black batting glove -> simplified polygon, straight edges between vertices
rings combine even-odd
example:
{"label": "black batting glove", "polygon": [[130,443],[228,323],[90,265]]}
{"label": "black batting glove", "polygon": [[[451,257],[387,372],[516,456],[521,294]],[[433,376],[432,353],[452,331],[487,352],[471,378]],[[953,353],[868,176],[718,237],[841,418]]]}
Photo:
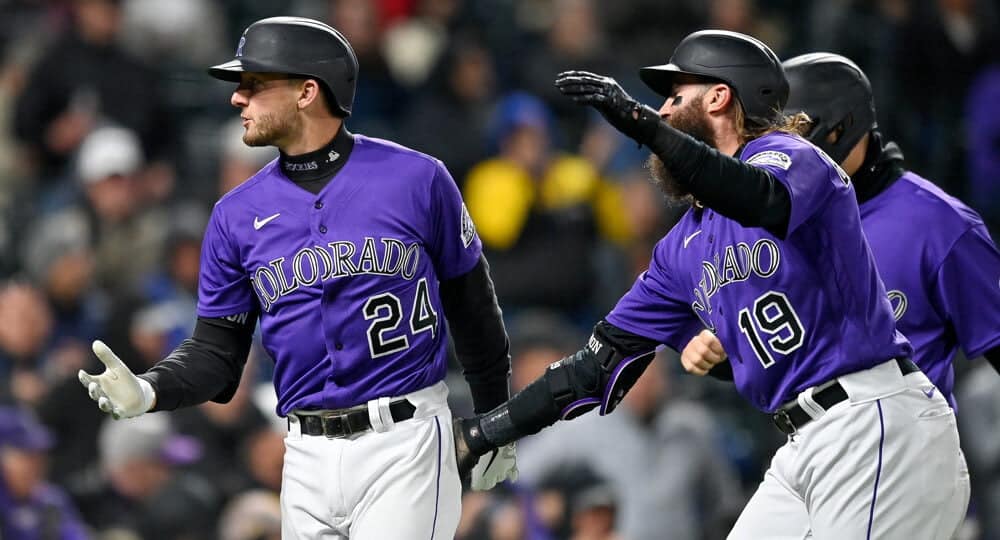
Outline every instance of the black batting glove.
{"label": "black batting glove", "polygon": [[461,418],[456,417],[453,421],[453,432],[458,470],[461,478],[468,478],[472,470],[481,456],[496,448],[486,438],[481,429],[479,417]]}
{"label": "black batting glove", "polygon": [[598,75],[583,71],[566,71],[557,76],[555,83],[560,92],[569,97],[577,104],[592,106],[606,118],[609,123],[624,134],[641,144],[648,144],[652,139],[661,120],[657,111],[640,103],[627,94],[613,78]]}

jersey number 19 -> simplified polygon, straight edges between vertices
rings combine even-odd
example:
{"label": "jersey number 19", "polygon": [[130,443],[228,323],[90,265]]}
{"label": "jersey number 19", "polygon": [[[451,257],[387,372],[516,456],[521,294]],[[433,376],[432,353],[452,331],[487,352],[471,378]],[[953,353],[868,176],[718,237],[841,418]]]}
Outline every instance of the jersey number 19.
{"label": "jersey number 19", "polygon": [[[751,307],[745,307],[739,313],[739,324],[741,332],[746,336],[758,359],[765,369],[774,364],[773,351],[786,356],[803,345],[805,332],[798,316],[784,293],[776,291],[769,291],[756,299]],[[763,339],[761,333],[765,334]]]}

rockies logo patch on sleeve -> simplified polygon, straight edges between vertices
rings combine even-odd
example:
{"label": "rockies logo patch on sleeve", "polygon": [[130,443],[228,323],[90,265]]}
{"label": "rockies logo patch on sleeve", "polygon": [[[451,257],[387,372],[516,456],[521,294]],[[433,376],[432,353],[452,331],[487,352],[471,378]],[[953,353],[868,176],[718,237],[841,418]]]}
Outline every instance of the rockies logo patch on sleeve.
{"label": "rockies logo patch on sleeve", "polygon": [[765,151],[754,155],[747,159],[745,163],[756,165],[767,165],[779,167],[784,170],[788,170],[792,163],[790,156],[782,152],[774,151]]}
{"label": "rockies logo patch on sleeve", "polygon": [[464,247],[468,248],[472,243],[475,237],[476,233],[474,224],[465,204],[463,203],[462,207],[461,230],[461,235]]}

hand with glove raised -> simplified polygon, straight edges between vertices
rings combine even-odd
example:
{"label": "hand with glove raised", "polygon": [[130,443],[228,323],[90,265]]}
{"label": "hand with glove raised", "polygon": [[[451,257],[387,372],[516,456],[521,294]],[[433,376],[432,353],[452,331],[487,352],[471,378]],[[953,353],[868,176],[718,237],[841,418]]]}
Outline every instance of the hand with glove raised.
{"label": "hand with glove raised", "polygon": [[131,371],[111,349],[101,341],[93,341],[92,349],[106,369],[101,375],[92,375],[82,370],[78,373],[79,380],[102,411],[109,413],[116,419],[138,416],[150,410],[155,404],[155,393],[149,382],[134,375]]}
{"label": "hand with glove raised", "polygon": [[566,71],[558,75],[555,81],[555,85],[561,93],[569,97],[577,104],[592,106],[606,118],[609,123],[624,134],[641,144],[648,144],[652,139],[661,120],[658,112],[640,103],[627,94],[614,79],[583,71]]}

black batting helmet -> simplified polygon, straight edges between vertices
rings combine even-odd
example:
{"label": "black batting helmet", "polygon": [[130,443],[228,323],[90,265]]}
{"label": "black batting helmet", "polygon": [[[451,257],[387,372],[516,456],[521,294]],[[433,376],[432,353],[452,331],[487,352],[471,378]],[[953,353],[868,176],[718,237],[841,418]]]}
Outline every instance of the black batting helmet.
{"label": "black batting helmet", "polygon": [[256,21],[245,30],[236,49],[235,58],[231,61],[211,67],[208,71],[211,76],[226,81],[239,82],[241,72],[281,73],[316,79],[324,85],[332,109],[345,116],[350,114],[355,93],[358,63],[354,50],[342,34],[327,24],[312,19],[297,17],[274,17]]}
{"label": "black batting helmet", "polygon": [[[790,114],[805,112],[813,122],[808,138],[838,163],[843,162],[851,150],[864,135],[877,127],[875,106],[870,82],[861,69],[848,58],[833,53],[811,53],[791,58],[783,63],[791,88],[791,94],[784,111]],[[832,144],[826,139],[835,129],[841,132],[836,142]]]}
{"label": "black batting helmet", "polygon": [[691,75],[723,82],[733,89],[746,117],[759,124],[769,124],[779,117],[788,97],[788,84],[779,59],[769,47],[753,37],[735,32],[719,30],[704,30],[690,34],[679,43],[667,64],[645,67],[640,70],[640,77],[651,89],[666,97],[671,96],[675,77],[679,75]]}

